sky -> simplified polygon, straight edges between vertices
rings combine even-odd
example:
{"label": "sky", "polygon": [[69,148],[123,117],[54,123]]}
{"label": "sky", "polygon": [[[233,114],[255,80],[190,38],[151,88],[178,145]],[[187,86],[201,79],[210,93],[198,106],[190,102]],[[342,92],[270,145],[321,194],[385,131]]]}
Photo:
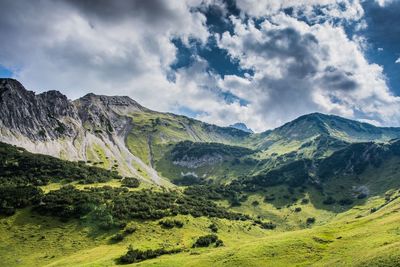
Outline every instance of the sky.
{"label": "sky", "polygon": [[169,0],[92,0],[43,0],[39,1],[21,0],[0,0],[2,11],[0,18],[0,77],[12,77],[18,79],[28,89],[39,93],[48,90],[59,90],[71,99],[76,99],[90,92],[108,95],[127,95],[150,109],[181,114],[222,126],[242,122],[258,133],[276,127],[301,115],[314,112],[333,114],[372,123],[379,126],[400,126],[400,0]]}

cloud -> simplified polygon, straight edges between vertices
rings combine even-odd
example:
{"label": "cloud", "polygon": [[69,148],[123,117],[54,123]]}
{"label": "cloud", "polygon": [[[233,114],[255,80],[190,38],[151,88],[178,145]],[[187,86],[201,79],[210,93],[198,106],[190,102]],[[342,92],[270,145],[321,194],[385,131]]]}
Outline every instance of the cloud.
{"label": "cloud", "polygon": [[396,64],[400,64],[400,56],[395,62]]}
{"label": "cloud", "polygon": [[[41,91],[52,89],[60,90],[71,98],[77,98],[89,92],[112,95],[128,95],[149,108],[162,111],[178,112],[188,110],[199,119],[222,125],[228,125],[239,121],[258,131],[274,127],[305,113],[318,111],[371,121],[387,125],[399,125],[398,100],[388,88],[381,66],[367,62],[364,55],[369,40],[360,35],[367,29],[372,29],[371,22],[363,17],[364,11],[358,0],[284,1],[262,0],[258,1],[236,0],[238,12],[233,15],[229,13],[232,6],[221,0],[206,0],[92,1],[69,0],[32,2],[27,0],[16,1],[4,0],[0,20],[0,64],[10,70],[30,89]],[[212,63],[196,54],[198,49],[213,49],[209,42],[212,37],[216,39],[218,48],[228,52],[226,59],[239,64],[241,70],[225,75],[212,69]],[[189,65],[184,65],[177,69],[170,67],[178,61],[180,50],[173,43],[178,38],[192,53]],[[378,8],[390,13],[387,8],[396,3],[386,3],[384,8],[375,3],[367,9],[374,11],[374,21],[384,16]],[[358,30],[350,38],[343,28],[351,22],[357,25]],[[209,11],[215,12],[214,19],[219,25],[210,25]],[[216,20],[215,14],[224,16]],[[242,76],[242,70],[250,70]]]}
{"label": "cloud", "polygon": [[171,42],[171,38],[180,38],[187,42],[192,38],[204,43],[210,35],[205,24],[206,18],[202,13],[190,10],[196,1],[118,1],[42,1],[35,3],[28,1],[4,1],[2,7],[3,14],[0,18],[0,33],[3,40],[0,44],[0,62],[7,68],[16,70],[15,75],[29,88],[42,90],[51,89],[59,89],[73,98],[78,97],[87,92],[123,94],[127,94],[155,108],[166,109],[166,106],[157,107],[148,96],[159,91],[167,91],[171,84],[167,77],[170,66],[176,59],[176,46]]}
{"label": "cloud", "polygon": [[[387,86],[382,68],[375,64],[368,63],[364,56],[361,41],[356,38],[352,40],[348,38],[342,27],[338,27],[328,24],[316,25],[312,26],[281,13],[266,20],[257,27],[253,21],[246,22],[236,18],[232,18],[235,29],[234,34],[224,33],[219,40],[220,47],[228,50],[231,56],[239,61],[242,67],[254,70],[254,77],[247,79],[247,86],[243,87],[246,82],[234,84],[231,77],[225,86],[235,94],[245,99],[250,103],[246,109],[251,108],[251,116],[262,117],[262,125],[257,124],[257,119],[249,123],[250,127],[259,130],[264,126],[269,128],[278,126],[283,122],[293,119],[298,115],[315,111],[338,114],[343,116],[373,120],[383,124],[399,123],[398,116],[398,106],[400,99],[392,95]],[[251,95],[247,92],[249,87],[252,91]]]}
{"label": "cloud", "polygon": [[283,0],[279,1],[271,0],[261,0],[257,1],[247,0],[237,0],[236,2],[238,7],[245,13],[251,16],[260,17],[269,16],[278,14],[285,9],[290,9],[293,16],[302,16],[307,18],[308,20],[316,22],[329,20],[333,18],[339,18],[347,20],[357,20],[361,18],[363,14],[363,9],[359,0]]}

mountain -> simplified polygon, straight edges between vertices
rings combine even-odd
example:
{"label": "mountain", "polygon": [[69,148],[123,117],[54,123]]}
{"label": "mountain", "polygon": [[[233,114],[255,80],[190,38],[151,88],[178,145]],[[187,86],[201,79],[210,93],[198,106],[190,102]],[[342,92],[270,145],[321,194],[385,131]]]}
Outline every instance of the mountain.
{"label": "mountain", "polygon": [[[158,184],[170,185],[170,181],[178,181],[192,175],[207,180],[229,181],[244,175],[256,175],[296,160],[324,158],[354,142],[378,141],[383,142],[400,137],[400,128],[383,128],[331,115],[315,113],[302,116],[275,129],[258,134],[251,133],[244,123],[238,123],[230,127],[219,127],[186,117],[173,114],[156,112],[146,108],[127,96],[109,96],[89,94],[72,101],[58,91],[50,91],[39,94],[26,90],[18,81],[11,79],[0,79],[0,112],[5,115],[0,118],[0,141],[21,146],[32,152],[55,156],[62,159],[86,161],[90,164],[111,170],[116,170],[123,175],[132,176]],[[178,153],[187,153],[178,148],[186,141],[196,142],[197,149],[202,148],[203,153],[189,156],[184,154],[180,155],[183,161],[174,160]],[[231,150],[230,146],[249,148],[253,152],[231,157],[222,151]],[[206,148],[210,142],[216,144],[219,150]]]}
{"label": "mountain", "polygon": [[237,129],[250,133],[254,133],[253,130],[252,130],[246,126],[246,124],[238,122],[239,123],[235,123],[231,125],[229,125],[229,127]]}
{"label": "mountain", "polygon": [[116,168],[122,175],[131,175],[160,184],[168,184],[153,168],[153,158],[164,149],[168,143],[187,140],[207,142],[211,141],[225,143],[238,143],[249,134],[236,129],[220,127],[208,124],[182,116],[152,111],[142,106],[128,97],[112,96],[102,96],[90,94],[74,101],[70,101],[58,91],[51,91],[39,94],[26,90],[18,81],[11,79],[0,79],[0,111],[2,115],[0,119],[0,141],[21,146],[32,152],[42,153],[70,160],[83,160],[107,169]]}
{"label": "mountain", "polygon": [[282,155],[294,153],[301,154],[306,157],[322,157],[330,154],[334,151],[354,142],[367,142],[371,141],[378,142],[385,142],[400,137],[400,128],[390,127],[379,127],[369,124],[347,119],[333,115],[327,115],[319,113],[313,113],[302,116],[275,129],[260,134],[254,135],[251,141],[251,145],[263,151],[261,157],[269,157],[272,155]]}

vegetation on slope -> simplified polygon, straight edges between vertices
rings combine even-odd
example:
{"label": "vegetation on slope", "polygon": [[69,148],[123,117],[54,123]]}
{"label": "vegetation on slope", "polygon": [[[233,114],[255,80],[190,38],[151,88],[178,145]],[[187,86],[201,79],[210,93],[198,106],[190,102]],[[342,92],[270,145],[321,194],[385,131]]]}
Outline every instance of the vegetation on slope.
{"label": "vegetation on slope", "polygon": [[73,162],[61,160],[53,157],[39,154],[34,154],[29,152],[24,149],[13,146],[0,142],[0,182],[3,186],[4,184],[15,185],[26,185],[30,184],[35,185],[45,185],[51,182],[59,182],[63,180],[70,181],[77,181],[84,183],[104,182],[121,178],[117,172],[109,171],[98,167],[88,166],[83,162]]}

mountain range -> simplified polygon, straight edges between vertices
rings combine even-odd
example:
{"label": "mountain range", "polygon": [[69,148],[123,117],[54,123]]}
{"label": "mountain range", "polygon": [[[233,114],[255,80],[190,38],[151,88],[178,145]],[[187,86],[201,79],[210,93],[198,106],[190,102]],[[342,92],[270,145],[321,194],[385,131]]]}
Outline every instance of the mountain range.
{"label": "mountain range", "polygon": [[278,128],[260,133],[254,133],[241,123],[228,127],[220,127],[183,116],[149,110],[127,96],[108,96],[89,94],[72,101],[58,91],[50,91],[39,94],[27,90],[18,81],[11,79],[0,79],[0,111],[2,115],[0,119],[0,141],[23,147],[32,152],[45,154],[68,160],[82,160],[107,169],[114,169],[124,175],[131,175],[158,184],[168,184],[172,179],[181,179],[182,174],[193,173],[198,176],[213,178],[221,174],[211,166],[225,164],[227,157],[216,151],[195,157],[184,157],[179,161],[171,159],[171,152],[184,141],[191,141],[199,144],[216,143],[253,149],[253,153],[234,157],[236,161],[241,158],[254,164],[237,167],[242,171],[238,172],[233,169],[224,174],[230,178],[267,170],[272,158],[275,164],[301,158],[322,158],[355,142],[367,142],[374,141],[385,142],[400,137],[400,128],[384,128],[346,119],[338,116],[315,113],[302,116]]}
{"label": "mountain range", "polygon": [[[242,123],[221,127],[184,116],[150,110],[129,97],[88,94],[76,100],[70,100],[57,90],[36,94],[26,89],[15,79],[0,79],[0,238],[0,261],[10,266],[108,266],[116,264],[141,262],[158,266],[289,266],[325,265],[346,266],[395,266],[400,260],[398,236],[400,189],[400,127],[381,127],[336,116],[317,113],[304,115],[277,128],[256,134]],[[133,243],[141,249],[129,248],[125,256],[120,256],[127,245]],[[376,230],[385,222],[385,234]],[[365,245],[370,253],[360,254]]]}

